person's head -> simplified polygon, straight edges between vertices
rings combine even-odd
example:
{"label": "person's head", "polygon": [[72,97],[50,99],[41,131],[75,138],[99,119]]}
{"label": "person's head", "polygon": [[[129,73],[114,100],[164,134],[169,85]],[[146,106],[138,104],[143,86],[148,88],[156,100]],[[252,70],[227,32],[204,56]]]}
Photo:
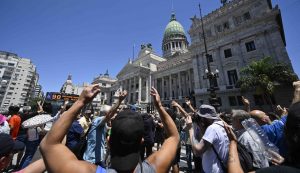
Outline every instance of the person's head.
{"label": "person's head", "polygon": [[0,114],[0,125],[2,125],[7,119],[4,115]]}
{"label": "person's head", "polygon": [[287,143],[288,153],[288,159],[287,157],[288,162],[300,168],[300,123],[300,102],[297,102],[291,106],[288,113],[287,120],[285,126],[285,134]]}
{"label": "person's head", "polygon": [[271,124],[271,121],[269,117],[265,112],[258,110],[254,110],[250,112],[251,117],[255,119],[258,123],[260,125]]}
{"label": "person's head", "polygon": [[233,110],[232,113],[232,125],[235,130],[238,130],[243,129],[242,122],[243,121],[250,118],[251,117],[249,113],[243,110]]}
{"label": "person's head", "polygon": [[111,110],[111,106],[107,105],[102,105],[102,106],[100,110],[100,116],[104,116]]}
{"label": "person's head", "polygon": [[13,155],[13,151],[17,150],[25,146],[21,143],[17,141],[14,141],[11,136],[7,134],[1,133],[0,136],[0,168],[0,172],[8,167],[11,162]]}
{"label": "person's head", "polygon": [[118,171],[122,171],[126,172],[134,170],[139,161],[140,157],[139,151],[141,144],[144,131],[144,126],[142,117],[138,113],[131,111],[121,111],[112,122],[111,135],[109,139],[109,143],[111,151],[111,167]]}
{"label": "person's head", "polygon": [[31,106],[24,106],[23,109],[23,114],[28,114],[31,110]]}
{"label": "person's head", "polygon": [[19,113],[20,108],[17,106],[10,106],[9,108],[9,112],[11,115],[15,115]]}
{"label": "person's head", "polygon": [[84,117],[89,118],[90,118],[93,113],[92,110],[88,109],[84,111]]}
{"label": "person's head", "polygon": [[52,108],[52,104],[49,102],[44,102],[44,103],[42,107],[44,112],[49,113],[47,114],[52,114],[53,112]]}
{"label": "person's head", "polygon": [[204,104],[200,106],[198,112],[196,114],[199,116],[196,116],[195,120],[197,124],[201,125],[205,127],[207,127],[212,124],[215,120],[219,120],[219,117],[214,107],[210,105],[206,105]]}

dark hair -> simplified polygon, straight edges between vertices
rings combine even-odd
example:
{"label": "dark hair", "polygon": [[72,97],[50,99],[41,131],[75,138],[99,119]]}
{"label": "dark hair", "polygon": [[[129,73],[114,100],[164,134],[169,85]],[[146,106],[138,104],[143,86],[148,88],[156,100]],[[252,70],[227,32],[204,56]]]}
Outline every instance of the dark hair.
{"label": "dark hair", "polygon": [[9,113],[12,114],[17,114],[18,113],[20,108],[17,106],[10,106],[9,109]]}
{"label": "dark hair", "polygon": [[53,110],[52,109],[52,104],[49,102],[44,102],[43,107],[44,112],[49,113],[47,114],[52,114]]}
{"label": "dark hair", "polygon": [[289,151],[288,152],[288,162],[293,165],[299,167],[300,159],[300,146],[299,148],[300,142],[300,102],[297,102],[290,107],[289,110],[286,123],[285,126],[285,131],[286,139]]}

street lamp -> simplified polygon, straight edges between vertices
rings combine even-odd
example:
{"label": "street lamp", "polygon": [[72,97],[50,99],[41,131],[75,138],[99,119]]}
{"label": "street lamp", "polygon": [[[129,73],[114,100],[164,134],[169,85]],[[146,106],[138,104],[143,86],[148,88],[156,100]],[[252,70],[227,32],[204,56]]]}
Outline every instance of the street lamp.
{"label": "street lamp", "polygon": [[209,88],[206,90],[210,92],[210,96],[209,103],[213,106],[214,106],[217,111],[219,110],[220,104],[218,99],[216,95],[216,90],[218,90],[216,79],[219,77],[219,71],[217,68],[214,73],[211,69],[210,63],[213,56],[208,54],[206,39],[206,36],[204,30],[203,20],[200,3],[199,4],[199,9],[200,13],[202,30],[202,34],[204,42],[205,50],[205,54],[207,65],[207,69],[205,69],[205,76],[203,76],[203,79],[208,79],[209,81]]}

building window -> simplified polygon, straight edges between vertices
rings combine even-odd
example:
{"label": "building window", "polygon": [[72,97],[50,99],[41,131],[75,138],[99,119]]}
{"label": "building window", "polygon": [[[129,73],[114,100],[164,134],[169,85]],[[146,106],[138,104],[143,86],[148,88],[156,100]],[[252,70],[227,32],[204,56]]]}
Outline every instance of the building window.
{"label": "building window", "polygon": [[217,25],[216,28],[217,32],[222,32],[222,26],[221,25]]}
{"label": "building window", "polygon": [[224,24],[223,22],[223,26],[224,30],[227,29],[229,29],[229,22],[225,22]]}
{"label": "building window", "polygon": [[247,51],[248,52],[256,50],[255,44],[254,41],[249,42],[245,43],[245,44]]}
{"label": "building window", "polygon": [[210,29],[205,31],[207,37],[211,37],[212,35],[212,33]]}
{"label": "building window", "polygon": [[175,48],[175,44],[176,43],[172,42],[172,48]]}
{"label": "building window", "polygon": [[228,49],[224,50],[225,59],[226,58],[232,57],[232,54],[231,49]]}
{"label": "building window", "polygon": [[182,48],[182,44],[183,43],[179,42],[179,47]]}
{"label": "building window", "polygon": [[228,97],[230,106],[237,106],[237,101],[235,96],[230,96]]}
{"label": "building window", "polygon": [[213,58],[212,55],[208,54],[207,57],[210,63],[213,62]]}
{"label": "building window", "polygon": [[221,97],[218,97],[218,101],[220,105],[221,106],[222,106],[222,102]]}
{"label": "building window", "polygon": [[8,63],[8,66],[14,66],[16,64],[12,63]]}
{"label": "building window", "polygon": [[246,14],[245,12],[243,16],[245,21],[248,20],[252,19],[251,18],[251,16],[249,12],[246,12]]}
{"label": "building window", "polygon": [[229,81],[229,85],[235,85],[238,80],[237,71],[235,70],[229,70],[231,71],[227,71],[227,73]]}

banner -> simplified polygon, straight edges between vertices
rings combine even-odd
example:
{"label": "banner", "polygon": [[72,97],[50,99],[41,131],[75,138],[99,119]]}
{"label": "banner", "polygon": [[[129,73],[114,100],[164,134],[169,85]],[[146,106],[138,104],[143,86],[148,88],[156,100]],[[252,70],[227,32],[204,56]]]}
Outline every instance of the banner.
{"label": "banner", "polygon": [[55,92],[47,92],[46,95],[46,99],[44,100],[51,101],[61,101],[65,100],[74,101],[78,100],[79,96],[80,95],[71,94],[67,94]]}

